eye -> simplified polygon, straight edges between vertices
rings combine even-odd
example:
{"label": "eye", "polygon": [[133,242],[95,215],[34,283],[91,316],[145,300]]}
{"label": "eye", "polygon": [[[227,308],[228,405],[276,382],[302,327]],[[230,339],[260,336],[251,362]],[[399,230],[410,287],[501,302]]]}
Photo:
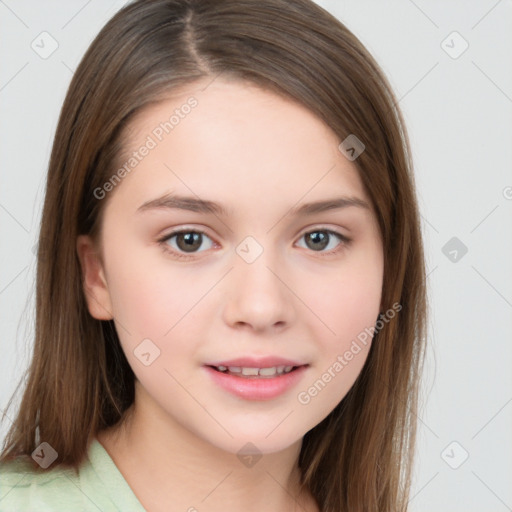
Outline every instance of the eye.
{"label": "eye", "polygon": [[315,229],[317,230],[309,231],[300,237],[306,241],[306,247],[316,252],[320,252],[329,254],[336,253],[350,243],[350,239],[340,233],[326,229]]}
{"label": "eye", "polygon": [[[158,240],[164,251],[173,255],[171,256],[183,259],[192,258],[194,254],[213,248],[214,242],[204,231],[188,229],[190,230],[179,230],[170,233]],[[348,246],[351,240],[340,233],[327,229],[316,229],[303,234],[301,238],[306,241],[306,249],[310,249],[323,255],[335,254],[347,246]],[[204,245],[205,238],[210,242],[202,250],[198,250]]]}
{"label": "eye", "polygon": [[179,231],[175,231],[160,239],[159,242],[165,251],[169,252],[178,257],[182,257],[186,258],[187,254],[194,254],[201,251],[196,250],[202,246],[204,242],[204,238],[207,238],[211,243],[206,249],[213,247],[213,242],[209,236],[204,232],[199,230],[183,230]]}

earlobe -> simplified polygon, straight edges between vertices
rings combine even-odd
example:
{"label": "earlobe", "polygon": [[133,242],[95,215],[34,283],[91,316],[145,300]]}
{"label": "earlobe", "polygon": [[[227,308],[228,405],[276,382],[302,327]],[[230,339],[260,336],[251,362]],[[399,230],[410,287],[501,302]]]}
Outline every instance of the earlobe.
{"label": "earlobe", "polygon": [[90,236],[86,235],[78,235],[76,247],[82,271],[82,284],[89,312],[93,317],[99,320],[111,320],[113,317],[110,296],[103,266],[95,245]]}

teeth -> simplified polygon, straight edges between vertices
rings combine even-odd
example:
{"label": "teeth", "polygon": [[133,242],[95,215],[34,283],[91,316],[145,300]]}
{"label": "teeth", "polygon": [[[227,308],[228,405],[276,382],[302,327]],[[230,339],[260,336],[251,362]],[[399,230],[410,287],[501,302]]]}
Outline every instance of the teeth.
{"label": "teeth", "polygon": [[242,368],[242,374],[245,375],[258,375],[259,368]]}
{"label": "teeth", "polygon": [[295,367],[281,365],[281,366],[265,368],[242,367],[238,367],[232,366],[228,367],[220,365],[216,367],[219,371],[229,373],[237,374],[241,374],[245,376],[263,376],[268,377],[276,375],[281,375],[284,373],[288,373]]}
{"label": "teeth", "polygon": [[261,368],[259,371],[259,375],[266,376],[271,376],[276,374],[277,372],[277,371],[276,367],[273,367],[269,368]]}

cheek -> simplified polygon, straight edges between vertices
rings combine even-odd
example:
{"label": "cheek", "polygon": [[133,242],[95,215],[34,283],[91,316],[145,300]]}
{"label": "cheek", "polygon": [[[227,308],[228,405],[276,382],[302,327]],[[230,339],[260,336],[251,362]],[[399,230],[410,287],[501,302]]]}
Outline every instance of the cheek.
{"label": "cheek", "polygon": [[129,363],[141,384],[156,398],[164,400],[169,393],[180,393],[180,387],[170,375],[177,377],[182,384],[186,384],[187,374],[183,363],[192,359],[198,342],[201,338],[196,330],[199,323],[193,321],[199,301],[209,288],[207,283],[181,268],[152,260],[148,261],[148,254],[133,252],[129,255],[117,258],[118,264],[110,269],[109,286],[118,336]]}
{"label": "cheek", "polygon": [[[322,319],[329,328],[319,325],[323,333],[316,336],[317,341],[318,357],[316,368],[318,377],[327,383],[332,392],[332,402],[336,403],[345,395],[359,374],[367,357],[372,341],[372,329],[375,325],[379,311],[380,297],[380,287],[374,286],[366,280],[361,280],[352,275],[350,278],[340,279],[335,288],[321,297],[321,303],[318,308],[322,315]],[[320,376],[329,370],[331,375]]]}
{"label": "cheek", "polygon": [[322,338],[325,350],[330,352],[338,350],[346,350],[344,346],[350,346],[350,342],[366,329],[374,326],[377,319],[380,307],[383,275],[382,266],[380,259],[370,258],[366,261],[362,258],[341,267],[338,271],[330,273],[329,278],[321,281],[321,287],[316,286],[313,293],[309,286],[309,293],[304,290],[309,298],[311,308],[324,323]]}
{"label": "cheek", "polygon": [[314,301],[323,321],[329,329],[319,322],[317,333],[317,357],[312,374],[298,391],[296,398],[299,406],[297,410],[297,421],[312,428],[325,418],[347,394],[360,374],[368,355],[372,341],[372,335],[379,311],[381,296],[381,282],[378,270],[371,275],[354,272],[340,277],[330,286],[325,288],[325,293],[320,293],[315,296]]}
{"label": "cheek", "polygon": [[128,256],[117,255],[117,264],[114,263],[116,254],[111,260],[109,276],[109,288],[116,320],[123,324],[133,337],[145,337],[161,339],[170,331],[179,327],[181,322],[186,322],[188,316],[194,313],[194,307],[212,286],[208,279],[199,279],[196,271],[167,262],[164,256],[148,257],[149,250],[141,251],[131,251]]}
{"label": "cheek", "polygon": [[333,330],[340,335],[342,340],[346,343],[348,338],[352,339],[365,329],[374,325],[377,319],[381,298],[381,290],[382,284],[381,280],[377,278],[373,278],[367,274],[359,274],[354,272],[338,282],[338,290],[337,297],[331,303],[331,312],[334,322],[334,326]]}

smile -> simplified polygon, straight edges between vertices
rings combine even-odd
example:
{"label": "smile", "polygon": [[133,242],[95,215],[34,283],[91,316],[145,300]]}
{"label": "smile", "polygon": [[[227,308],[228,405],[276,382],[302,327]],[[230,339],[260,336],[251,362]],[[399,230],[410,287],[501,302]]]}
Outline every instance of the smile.
{"label": "smile", "polygon": [[254,400],[258,401],[271,400],[283,395],[298,385],[300,381],[309,367],[309,365],[292,366],[290,365],[285,366],[283,365],[268,367],[256,367],[213,365],[205,365],[203,368],[216,386],[222,390],[245,400]]}
{"label": "smile", "polygon": [[270,378],[289,373],[297,367],[280,365],[280,366],[267,367],[263,368],[244,367],[236,366],[218,366],[213,368],[220,372],[240,377],[253,378],[263,377],[264,378]]}

